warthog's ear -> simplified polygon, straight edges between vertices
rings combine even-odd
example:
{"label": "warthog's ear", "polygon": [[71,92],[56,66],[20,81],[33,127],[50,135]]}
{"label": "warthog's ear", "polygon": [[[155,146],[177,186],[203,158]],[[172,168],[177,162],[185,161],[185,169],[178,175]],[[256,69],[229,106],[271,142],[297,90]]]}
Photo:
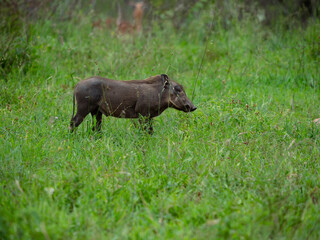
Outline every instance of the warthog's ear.
{"label": "warthog's ear", "polygon": [[161,74],[161,76],[162,82],[164,87],[168,87],[170,85],[169,81],[169,77],[165,74]]}

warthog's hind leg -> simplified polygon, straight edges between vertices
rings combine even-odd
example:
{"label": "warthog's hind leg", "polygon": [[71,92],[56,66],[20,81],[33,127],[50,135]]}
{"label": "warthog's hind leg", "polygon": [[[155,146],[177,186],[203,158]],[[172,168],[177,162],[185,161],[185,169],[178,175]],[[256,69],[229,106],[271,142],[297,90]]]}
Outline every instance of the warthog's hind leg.
{"label": "warthog's hind leg", "polygon": [[83,121],[84,119],[89,113],[88,109],[84,108],[78,108],[76,115],[71,119],[70,126],[70,132],[73,132],[75,128],[79,126]]}
{"label": "warthog's hind leg", "polygon": [[[94,112],[91,112],[92,118],[93,126],[92,130],[95,131],[99,131],[99,132],[101,131],[102,117],[102,112],[98,110]],[[96,124],[94,124],[94,116],[96,119]]]}

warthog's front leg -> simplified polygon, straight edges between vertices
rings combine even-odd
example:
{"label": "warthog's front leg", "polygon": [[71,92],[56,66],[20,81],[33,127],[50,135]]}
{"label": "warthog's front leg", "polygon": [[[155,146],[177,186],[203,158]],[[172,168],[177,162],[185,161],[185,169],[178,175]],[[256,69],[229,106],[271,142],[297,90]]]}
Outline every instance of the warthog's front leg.
{"label": "warthog's front leg", "polygon": [[139,120],[140,126],[143,130],[148,132],[150,135],[153,134],[152,119],[153,118],[147,117],[140,117]]}

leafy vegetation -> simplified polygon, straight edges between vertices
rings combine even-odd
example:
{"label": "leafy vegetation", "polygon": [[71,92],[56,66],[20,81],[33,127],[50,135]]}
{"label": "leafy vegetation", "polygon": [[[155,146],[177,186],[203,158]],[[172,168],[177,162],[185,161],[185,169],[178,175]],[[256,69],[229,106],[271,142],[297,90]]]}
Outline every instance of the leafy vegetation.
{"label": "leafy vegetation", "polygon": [[[0,239],[152,239],[156,238],[205,239],[320,239],[320,165],[320,127],[311,121],[320,115],[319,75],[320,55],[320,21],[314,18],[306,25],[265,27],[257,20],[249,17],[240,21],[228,22],[227,26],[217,18],[209,30],[210,11],[204,11],[177,32],[171,21],[154,22],[152,29],[140,35],[117,36],[114,29],[92,29],[92,15],[81,15],[69,21],[39,20],[23,24],[17,29],[7,28],[0,42],[7,45],[12,34],[17,33],[1,56],[0,121],[1,160],[0,169]],[[69,134],[68,127],[72,112],[72,95],[74,85],[81,79],[94,75],[100,75],[115,79],[141,79],[164,72],[184,85],[190,99],[195,86],[194,104],[199,108],[191,114],[168,110],[154,120],[155,133],[151,136],[136,128],[130,119],[103,118],[102,135],[91,132],[91,117],[87,118],[75,134]],[[208,37],[208,45],[199,79],[197,75]]]}

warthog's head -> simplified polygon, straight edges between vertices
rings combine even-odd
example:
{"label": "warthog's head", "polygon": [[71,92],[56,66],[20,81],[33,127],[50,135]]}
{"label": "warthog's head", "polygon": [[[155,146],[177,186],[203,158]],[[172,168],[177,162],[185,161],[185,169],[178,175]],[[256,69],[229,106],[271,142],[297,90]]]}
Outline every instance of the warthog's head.
{"label": "warthog's head", "polygon": [[169,79],[169,78],[166,74],[162,74],[161,77],[163,85],[163,93],[167,98],[169,107],[171,107],[181,111],[187,112],[191,112],[197,109],[191,101],[187,96],[183,87],[183,86],[176,82]]}

